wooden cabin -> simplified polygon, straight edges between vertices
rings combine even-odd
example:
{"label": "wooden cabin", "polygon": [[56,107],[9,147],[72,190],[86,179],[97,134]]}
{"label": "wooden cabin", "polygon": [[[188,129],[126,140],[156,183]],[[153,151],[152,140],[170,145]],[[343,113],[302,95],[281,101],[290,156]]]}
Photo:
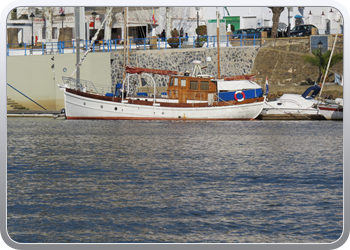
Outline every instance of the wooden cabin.
{"label": "wooden cabin", "polygon": [[169,99],[178,99],[180,103],[185,103],[188,101],[186,100],[207,101],[208,99],[208,94],[215,93],[217,92],[217,87],[215,82],[210,81],[210,78],[206,77],[196,77],[181,75],[175,75],[170,77],[168,87],[167,93]]}

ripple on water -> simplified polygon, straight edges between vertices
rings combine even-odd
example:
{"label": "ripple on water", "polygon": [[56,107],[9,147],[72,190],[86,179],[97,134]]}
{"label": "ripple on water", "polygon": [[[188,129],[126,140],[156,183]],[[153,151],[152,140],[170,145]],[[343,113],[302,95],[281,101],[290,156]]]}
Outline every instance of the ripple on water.
{"label": "ripple on water", "polygon": [[110,121],[75,121],[33,118],[8,118],[7,170],[8,204],[7,224],[10,237],[18,242],[132,242],[155,243],[161,242],[272,243],[330,243],[341,237],[343,222],[343,173],[343,122],[317,121],[309,122],[170,122]]}

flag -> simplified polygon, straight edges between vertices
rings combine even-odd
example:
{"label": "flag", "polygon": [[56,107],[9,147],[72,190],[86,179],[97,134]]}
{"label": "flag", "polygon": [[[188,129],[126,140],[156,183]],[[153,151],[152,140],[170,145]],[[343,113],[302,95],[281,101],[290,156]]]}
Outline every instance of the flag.
{"label": "flag", "polygon": [[154,15],[154,9],[152,6],[152,14],[153,12],[152,17],[152,24],[155,25],[156,21]]}
{"label": "flag", "polygon": [[268,95],[269,89],[268,81],[268,77],[266,77],[265,91],[265,95]]}

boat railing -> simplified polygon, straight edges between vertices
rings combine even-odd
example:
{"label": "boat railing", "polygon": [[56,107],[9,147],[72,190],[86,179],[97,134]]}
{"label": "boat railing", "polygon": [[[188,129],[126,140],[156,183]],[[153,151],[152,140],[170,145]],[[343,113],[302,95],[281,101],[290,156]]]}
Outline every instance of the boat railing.
{"label": "boat railing", "polygon": [[104,95],[110,91],[112,87],[108,86],[99,84],[95,84],[91,81],[82,79],[79,80],[79,83],[75,78],[63,76],[62,79],[65,86],[69,88],[81,91],[87,93],[97,94],[100,95]]}

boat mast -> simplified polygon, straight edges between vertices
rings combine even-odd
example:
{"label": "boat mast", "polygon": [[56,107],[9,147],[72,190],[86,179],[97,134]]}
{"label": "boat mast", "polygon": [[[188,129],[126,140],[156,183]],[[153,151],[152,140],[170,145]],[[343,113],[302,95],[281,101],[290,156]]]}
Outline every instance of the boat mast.
{"label": "boat mast", "polygon": [[324,75],[322,84],[321,89],[319,95],[320,98],[321,96],[321,95],[325,82],[325,80],[327,76],[330,65],[330,64],[333,54],[335,47],[336,42],[340,27],[341,23],[341,18],[342,20],[341,15],[339,19],[339,24],[335,38],[332,49],[329,59],[326,71]]}
{"label": "boat mast", "polygon": [[124,41],[123,43],[124,47],[123,64],[124,68],[123,75],[123,79],[125,79],[125,75],[126,75],[125,71],[126,63],[126,50],[127,34],[127,24],[126,26],[127,20],[127,12],[128,8],[126,6],[124,9]]}
{"label": "boat mast", "polygon": [[80,87],[80,69],[79,65],[80,59],[80,11],[79,7],[74,7],[75,21],[75,32],[76,50],[76,89],[79,85]]}
{"label": "boat mast", "polygon": [[79,9],[79,7],[75,7],[74,9],[75,21],[75,29],[76,35],[75,33],[77,47],[77,51],[76,55],[77,61],[76,66],[70,77],[71,79],[76,73],[77,75],[77,82],[79,78],[79,82],[80,80],[80,72],[78,75],[79,69],[79,68],[86,57],[91,50],[95,41],[96,41],[97,37],[105,22],[109,17],[112,13],[113,6],[112,8],[111,6],[106,15],[106,17],[92,39],[90,44],[88,48],[80,60],[80,20],[80,16],[79,12],[82,13],[83,9]]}
{"label": "boat mast", "polygon": [[220,26],[219,19],[219,14],[218,7],[216,7],[217,23],[217,52],[218,58],[217,62],[218,68],[218,74],[217,78],[220,79],[220,50],[219,46],[220,48],[219,30],[219,24]]}

